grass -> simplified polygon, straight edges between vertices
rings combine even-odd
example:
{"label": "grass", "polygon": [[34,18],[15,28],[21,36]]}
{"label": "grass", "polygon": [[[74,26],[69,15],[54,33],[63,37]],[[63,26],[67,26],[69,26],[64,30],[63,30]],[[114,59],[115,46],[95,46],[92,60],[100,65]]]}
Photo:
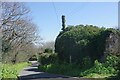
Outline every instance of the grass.
{"label": "grass", "polygon": [[11,64],[2,64],[1,67],[1,76],[0,77],[3,78],[17,78],[18,76],[18,75],[23,68],[29,65],[29,63],[25,62],[21,63]]}
{"label": "grass", "polygon": [[89,74],[83,77],[86,78],[106,78],[110,76],[112,76],[112,74],[102,74],[93,73]]}

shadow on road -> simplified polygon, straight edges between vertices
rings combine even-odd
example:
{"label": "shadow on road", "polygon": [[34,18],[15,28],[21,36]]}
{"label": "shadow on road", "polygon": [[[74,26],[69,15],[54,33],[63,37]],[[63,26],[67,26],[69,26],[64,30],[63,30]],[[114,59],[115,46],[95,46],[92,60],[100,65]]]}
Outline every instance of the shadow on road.
{"label": "shadow on road", "polygon": [[[38,73],[40,74],[35,74],[23,76],[20,77],[19,80],[28,80],[39,79],[37,80],[42,79],[42,80],[45,79],[52,79],[55,78],[53,79],[58,78],[63,78],[61,79],[65,78],[70,78],[68,77],[61,76],[57,75],[54,75],[46,73]],[[68,79],[66,79],[66,80],[67,80]]]}
{"label": "shadow on road", "polygon": [[94,79],[90,78],[92,79],[86,78],[74,78],[62,75],[54,74],[47,73],[45,72],[40,72],[37,67],[32,67],[24,70],[30,72],[36,72],[33,74],[28,75],[20,76],[18,80],[107,80],[105,79]]}
{"label": "shadow on road", "polygon": [[[40,70],[38,70],[37,66],[31,66],[31,67],[24,69],[24,72],[23,70],[22,75],[20,75],[18,80],[47,80],[45,79],[50,80],[57,80],[55,79],[59,80],[57,79],[62,80],[60,79],[64,80],[62,79],[67,80],[68,80],[69,77],[63,76],[64,75],[52,74],[44,72],[40,72]],[[70,79],[73,80],[75,79]],[[24,75],[23,76],[23,74],[24,74]]]}
{"label": "shadow on road", "polygon": [[33,65],[32,63],[32,66],[25,68],[20,74],[18,78],[18,80],[106,80],[104,79],[95,79],[81,78],[75,78],[62,75],[54,74],[47,73],[45,72],[40,72],[42,71],[38,70],[38,67],[36,66],[38,66],[36,62],[35,61]]}
{"label": "shadow on road", "polygon": [[32,72],[30,71],[35,72],[41,72],[36,68],[38,67],[34,68],[25,69],[25,71],[29,71]]}

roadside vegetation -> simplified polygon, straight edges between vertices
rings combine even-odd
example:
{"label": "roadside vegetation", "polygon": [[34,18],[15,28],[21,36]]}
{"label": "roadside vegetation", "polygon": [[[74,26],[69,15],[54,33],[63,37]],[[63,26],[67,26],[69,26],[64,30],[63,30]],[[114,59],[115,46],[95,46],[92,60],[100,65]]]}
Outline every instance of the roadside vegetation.
{"label": "roadside vegetation", "polygon": [[[58,63],[54,63],[42,65],[38,67],[40,70],[41,71],[52,73],[65,75],[70,76],[77,77],[92,78],[107,78],[111,76],[116,76],[119,70],[118,69],[116,65],[117,65],[120,60],[119,57],[118,57],[111,55],[109,57],[108,55],[106,62],[104,63],[102,63],[97,60],[94,61],[94,66],[92,66],[90,65],[92,64],[87,64],[83,66],[82,66],[78,64],[60,63],[62,64]],[[87,68],[89,67],[88,66],[90,66],[92,67]]]}
{"label": "roadside vegetation", "polygon": [[30,63],[24,62],[20,63],[12,64],[2,64],[1,67],[2,71],[1,69],[1,74],[0,78],[7,79],[7,78],[11,78],[12,79],[13,78],[15,78],[13,79],[18,78],[18,74],[19,74],[21,70],[29,65],[30,65]]}
{"label": "roadside vegetation", "polygon": [[[119,34],[120,34],[120,33],[118,30],[110,28],[108,29],[102,28],[96,27],[98,26],[89,25],[83,26],[85,25],[79,25],[75,26],[70,26],[64,29],[66,30],[62,31],[61,31],[56,40],[55,45],[55,52],[47,52],[40,55],[39,60],[39,61],[41,64],[38,68],[42,71],[51,73],[60,74],[64,75],[77,77],[92,78],[109,78],[117,75],[119,71],[118,64],[120,62],[120,58],[119,55],[113,54],[106,51],[107,54],[104,54],[106,43],[106,37],[108,37],[110,33]],[[53,55],[54,54],[56,55]],[[107,56],[104,56],[105,55]]]}

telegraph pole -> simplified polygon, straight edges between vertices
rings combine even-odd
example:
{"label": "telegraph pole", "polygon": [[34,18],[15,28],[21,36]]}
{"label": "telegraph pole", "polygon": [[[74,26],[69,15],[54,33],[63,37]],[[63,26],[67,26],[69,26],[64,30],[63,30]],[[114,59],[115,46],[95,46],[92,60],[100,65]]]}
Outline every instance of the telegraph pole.
{"label": "telegraph pole", "polygon": [[65,28],[66,24],[65,26],[66,19],[65,21],[65,15],[62,15],[62,30],[65,31]]}

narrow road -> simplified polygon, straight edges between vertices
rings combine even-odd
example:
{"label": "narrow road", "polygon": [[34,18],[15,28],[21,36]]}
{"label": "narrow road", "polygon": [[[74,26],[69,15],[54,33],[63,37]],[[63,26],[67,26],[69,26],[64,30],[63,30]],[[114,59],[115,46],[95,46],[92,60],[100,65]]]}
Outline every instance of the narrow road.
{"label": "narrow road", "polygon": [[78,79],[66,76],[56,74],[52,74],[44,72],[40,72],[40,70],[38,70],[37,65],[38,65],[36,61],[33,61],[32,64],[33,65],[26,68],[24,68],[24,70],[20,72],[19,76],[19,80],[80,80]]}
{"label": "narrow road", "polygon": [[20,78],[17,80],[102,80],[100,79],[93,79],[79,78],[75,78],[67,76],[55,74],[45,73],[47,72],[41,72],[40,69],[39,71],[37,67],[38,65],[37,61],[32,61],[31,64],[32,62],[32,66],[27,67],[22,70],[24,71],[21,71],[18,77]]}

